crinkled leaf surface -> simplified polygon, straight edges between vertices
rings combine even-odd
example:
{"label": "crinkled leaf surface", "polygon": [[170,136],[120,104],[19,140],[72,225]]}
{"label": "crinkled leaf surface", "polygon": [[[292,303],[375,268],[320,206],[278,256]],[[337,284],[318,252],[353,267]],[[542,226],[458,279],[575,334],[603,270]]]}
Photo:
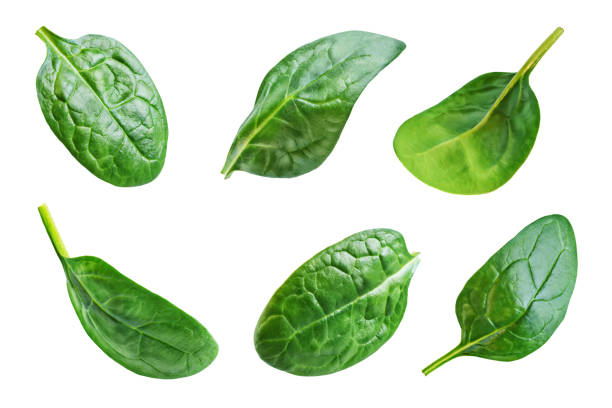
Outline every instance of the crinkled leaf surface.
{"label": "crinkled leaf surface", "polygon": [[166,116],[158,91],[142,65],[128,49],[116,40],[98,35],[87,35],[75,40],[63,39],[43,27],[36,33],[47,45],[47,56],[38,74],[36,83],[39,102],[45,118],[54,133],[76,159],[91,172],[101,179],[118,186],[136,186],[150,182],[160,173],[165,159],[168,131]]}
{"label": "crinkled leaf surface", "polygon": [[360,31],[351,31],[328,36],[303,46],[288,55],[267,74],[260,87],[253,110],[241,126],[230,150],[222,172],[227,178],[233,171],[238,170],[269,177],[295,177],[311,171],[323,163],[334,147],[357,99],[368,83],[404,50],[406,44],[392,38]]}
{"label": "crinkled leaf surface", "polygon": [[500,249],[470,278],[458,297],[456,304],[456,314],[462,330],[461,342],[457,347],[424,370],[427,374],[451,359],[460,356],[473,356],[502,361],[517,360],[533,352],[546,342],[563,320],[574,288],[577,272],[577,257],[576,244],[572,226],[566,218],[560,215],[550,215],[533,222]]}
{"label": "crinkled leaf surface", "polygon": [[157,378],[176,378],[190,376],[204,369],[215,359],[218,349],[216,342],[206,329],[196,320],[161,297],[149,291],[126,277],[101,259],[90,256],[72,258],[68,256],[46,207],[40,207],[41,216],[65,271],[69,296],[80,321],[87,334],[107,355],[126,368],[140,375]]}
{"label": "crinkled leaf surface", "polygon": [[540,122],[540,112],[537,99],[529,84],[529,76],[535,65],[561,34],[563,30],[559,28],[550,36],[517,73],[492,72],[477,77],[438,104],[407,120],[398,130],[394,140],[394,148],[397,156],[404,166],[419,179],[425,183],[446,192],[461,194],[481,194],[495,190],[508,181],[526,160],[535,142]]}
{"label": "crinkled leaf surface", "polygon": [[409,254],[400,233],[386,229],[375,229],[357,233],[327,248],[299,267],[274,294],[260,317],[254,336],[256,350],[262,359],[271,366],[298,375],[322,375],[332,373],[356,364],[378,350],[392,335],[398,327],[406,308],[408,284],[418,263],[417,254]]}

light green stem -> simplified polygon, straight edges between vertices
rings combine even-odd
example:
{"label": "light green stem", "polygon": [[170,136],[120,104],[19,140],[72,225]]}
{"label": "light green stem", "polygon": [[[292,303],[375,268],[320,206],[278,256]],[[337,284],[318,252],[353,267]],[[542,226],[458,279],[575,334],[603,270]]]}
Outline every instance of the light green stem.
{"label": "light green stem", "polygon": [[44,41],[47,42],[49,37],[50,37],[54,34],[44,26],[42,26],[37,30],[35,34]]}
{"label": "light green stem", "polygon": [[436,369],[449,361],[459,356],[466,346],[461,344],[456,347],[426,367],[422,370],[423,374],[427,376],[429,374]]}
{"label": "light green stem", "polygon": [[529,58],[526,62],[521,68],[518,72],[519,76],[523,76],[531,72],[535,66],[544,55],[552,46],[564,32],[563,28],[557,27],[553,32],[536,50]]}
{"label": "light green stem", "polygon": [[476,126],[471,129],[469,133],[473,133],[485,124],[486,124],[495,110],[506,97],[517,83],[523,78],[531,72],[537,63],[542,57],[561,35],[565,31],[559,26],[538,48],[516,74],[510,80],[487,113]]}
{"label": "light green stem", "polygon": [[60,258],[68,258],[69,256],[64,244],[56,227],[52,217],[46,204],[42,204],[38,209],[40,215],[45,228],[56,252]]}

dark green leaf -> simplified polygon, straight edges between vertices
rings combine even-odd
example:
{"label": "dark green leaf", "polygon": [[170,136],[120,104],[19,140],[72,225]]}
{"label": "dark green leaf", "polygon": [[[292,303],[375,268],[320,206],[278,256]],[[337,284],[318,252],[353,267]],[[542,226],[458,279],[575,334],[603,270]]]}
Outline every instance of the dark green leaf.
{"label": "dark green leaf", "polygon": [[517,73],[492,72],[479,76],[438,104],[406,121],[398,130],[394,140],[394,148],[397,156],[406,168],[424,183],[447,192],[459,194],[481,194],[495,190],[508,181],[525,161],[534,144],[540,121],[539,106],[535,95],[529,85],[529,76],[538,61],[564,31],[559,27],[536,51]]}
{"label": "dark green leaf", "polygon": [[405,43],[391,38],[366,32],[352,31],[328,36],[303,46],[286,56],[268,73],[260,87],[253,110],[241,126],[228,154],[222,173],[228,178],[234,170],[238,170],[269,177],[294,177],[307,173],[322,164],[334,147],[358,97],[369,82],[404,50]]}
{"label": "dark green leaf", "polygon": [[502,361],[512,361],[522,358],[536,350],[548,340],[564,318],[575,283],[577,272],[577,257],[575,237],[570,222],[562,215],[550,215],[535,221],[520,232],[488,260],[468,281],[456,301],[456,312],[462,331],[461,341],[458,346],[423,370],[426,375],[453,358],[460,356],[475,356]]}
{"label": "dark green leaf", "polygon": [[38,74],[36,83],[39,102],[46,120],[54,133],[76,159],[92,173],[103,180],[118,186],[135,186],[149,183],[160,173],[165,159],[168,131],[166,116],[158,91],[142,65],[128,49],[116,40],[98,35],[87,35],[75,40],[63,39],[43,27],[35,33],[47,44],[47,56]]}
{"label": "dark green leaf", "polygon": [[80,321],[87,334],[107,355],[126,368],[138,374],[156,378],[178,378],[192,375],[204,369],[215,359],[218,349],[216,342],[204,327],[192,317],[182,311],[163,298],[149,291],[127,278],[101,259],[90,256],[85,256],[74,258],[69,257],[46,206],[38,207],[43,222],[65,271],[69,296]]}
{"label": "dark green leaf", "polygon": [[274,294],[262,314],[255,330],[255,347],[261,358],[273,367],[298,375],[325,375],[344,369],[361,361],[379,349],[395,332],[405,312],[409,282],[419,261],[417,255],[408,253],[401,233],[386,229],[375,229],[357,233],[322,251],[298,268]]}

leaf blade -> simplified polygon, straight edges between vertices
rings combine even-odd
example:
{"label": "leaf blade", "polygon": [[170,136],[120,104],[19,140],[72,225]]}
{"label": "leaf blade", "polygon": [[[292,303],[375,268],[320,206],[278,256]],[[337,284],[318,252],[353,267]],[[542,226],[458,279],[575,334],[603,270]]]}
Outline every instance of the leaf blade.
{"label": "leaf blade", "polygon": [[534,53],[517,73],[503,73],[493,72],[477,77],[436,105],[409,119],[400,126],[394,139],[394,150],[401,163],[418,179],[435,188],[454,194],[481,194],[491,192],[505,184],[518,170],[527,158],[535,142],[540,122],[540,113],[537,99],[529,85],[529,75],[537,62],[559,37],[564,30],[557,28]]}
{"label": "leaf blade", "polygon": [[123,275],[110,265],[98,258],[89,256],[69,258],[47,206],[43,204],[38,210],[46,230],[65,272],[69,297],[83,328],[95,344],[112,359],[126,368],[138,374],[155,378],[178,378],[193,375],[210,365],[218,353],[217,343],[203,325],[165,299],[151,292]]}
{"label": "leaf blade", "polygon": [[89,35],[73,40],[62,38],[43,27],[36,32],[47,46],[47,56],[37,76],[36,84],[38,98],[44,117],[54,133],[76,159],[92,173],[103,180],[118,186],[133,186],[145,184],[157,177],[165,161],[168,128],[164,108],[157,89],[142,65],[130,51],[118,41],[100,35]]}
{"label": "leaf blade", "polygon": [[258,353],[265,362],[278,369],[297,375],[325,375],[347,368],[366,358],[380,348],[392,335],[399,325],[405,311],[408,285],[419,260],[416,254],[409,253],[400,234],[392,230],[378,229],[357,233],[323,250],[297,269],[275,293],[261,315],[255,331],[255,346]]}
{"label": "leaf blade", "polygon": [[546,343],[564,319],[575,284],[577,273],[577,253],[574,232],[568,220],[560,215],[551,215],[539,219],[527,226],[499,250],[470,278],[457,298],[456,315],[462,330],[461,342],[458,346],[423,370],[426,375],[457,356],[474,356],[501,361],[512,361],[525,357]]}

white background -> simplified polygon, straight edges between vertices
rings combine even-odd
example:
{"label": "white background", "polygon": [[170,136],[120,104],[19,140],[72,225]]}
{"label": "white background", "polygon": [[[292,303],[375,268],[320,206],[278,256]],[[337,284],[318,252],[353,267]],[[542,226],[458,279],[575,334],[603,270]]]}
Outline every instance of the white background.
{"label": "white background", "polygon": [[[0,168],[2,198],[0,202],[1,346],[2,406],[130,407],[237,406],[295,407],[451,406],[609,406],[611,325],[610,216],[611,133],[610,126],[610,14],[605,1],[447,1],[299,1],[202,2],[79,1],[5,2],[0,10],[2,153]],[[345,371],[322,377],[296,377],[269,367],[256,356],[252,341],[254,325],[270,296],[292,271],[318,251],[355,232],[372,227],[390,227],[404,234],[409,250],[421,252],[422,259],[410,286],[407,312],[396,334],[374,355]],[[117,38],[136,54],[149,72],[163,98],[170,127],[167,161],[161,174],[153,183],[137,188],[117,188],[98,179],[76,162],[48,128],[37,102],[34,79],[47,51],[34,32],[42,25],[69,39],[93,32]],[[236,131],[251,108],[264,74],[290,51],[319,37],[351,29],[371,31],[404,40],[408,48],[370,83],[358,101],[335,150],[319,169],[295,179],[269,179],[238,172],[226,181],[219,172]],[[455,196],[425,186],[402,167],[391,148],[395,132],[403,121],[444,98],[471,79],[488,71],[516,71],[536,47],[559,25],[567,30],[532,73],[531,83],[541,105],[541,127],[531,155],[513,178],[497,192],[478,196]],[[579,268],[577,283],[566,318],[547,344],[524,359],[507,363],[462,356],[425,378],[419,370],[457,344],[461,335],[454,313],[454,300],[468,278],[503,244],[534,219],[553,213],[565,214],[573,224],[578,242]],[[220,353],[211,366],[197,375],[181,380],[156,380],[135,375],[108,358],[84,333],[68,299],[63,273],[35,209],[47,202],[71,255],[96,255],[149,289],[169,299],[202,322],[219,342]]]}

